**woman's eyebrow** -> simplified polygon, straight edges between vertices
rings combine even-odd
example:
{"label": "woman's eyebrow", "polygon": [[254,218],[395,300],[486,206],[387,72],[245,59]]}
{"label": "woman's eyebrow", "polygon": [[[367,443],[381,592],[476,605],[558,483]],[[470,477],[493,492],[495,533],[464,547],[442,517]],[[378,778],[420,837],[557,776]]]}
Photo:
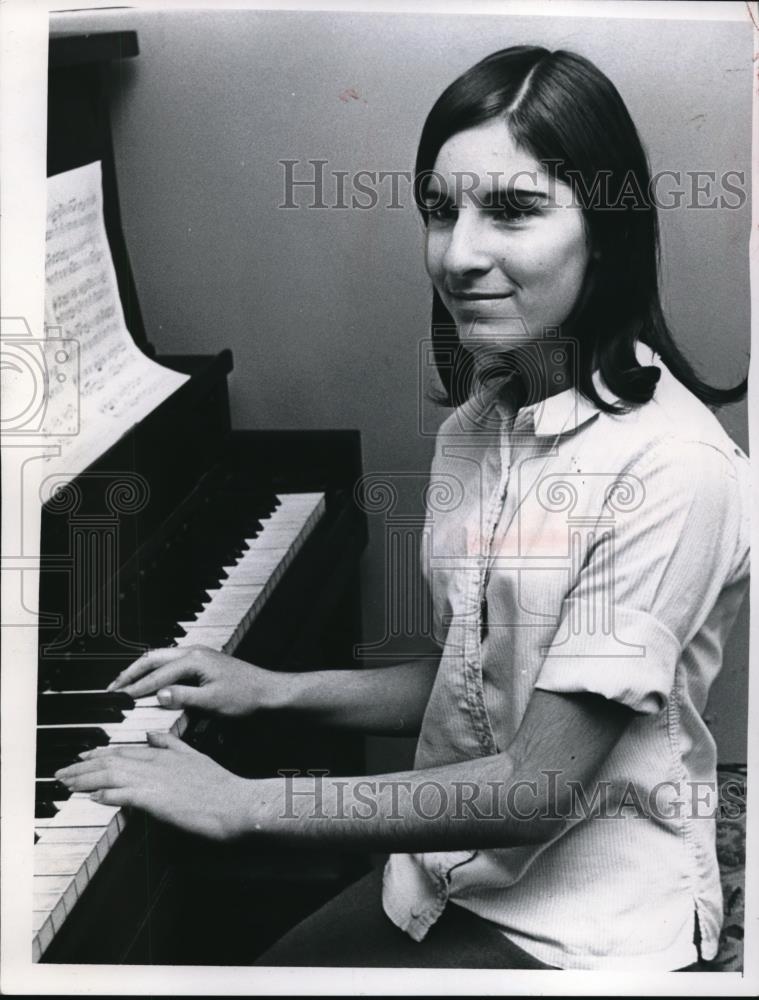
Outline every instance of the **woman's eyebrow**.
{"label": "woman's eyebrow", "polygon": [[497,202],[502,202],[514,199],[531,202],[537,200],[547,202],[551,200],[551,196],[548,191],[537,188],[526,188],[509,185],[504,186],[484,188],[482,193],[475,190],[472,195],[484,203]]}
{"label": "woman's eyebrow", "polygon": [[[506,203],[512,201],[531,203],[538,201],[546,203],[551,201],[551,195],[548,191],[536,188],[526,188],[509,185],[503,186],[483,186],[479,188],[460,186],[460,191],[455,193],[465,193],[480,205],[486,206]],[[448,189],[441,190],[435,183],[431,182],[425,185],[421,192],[421,200],[425,202],[430,201],[437,205],[449,204],[453,199]]]}

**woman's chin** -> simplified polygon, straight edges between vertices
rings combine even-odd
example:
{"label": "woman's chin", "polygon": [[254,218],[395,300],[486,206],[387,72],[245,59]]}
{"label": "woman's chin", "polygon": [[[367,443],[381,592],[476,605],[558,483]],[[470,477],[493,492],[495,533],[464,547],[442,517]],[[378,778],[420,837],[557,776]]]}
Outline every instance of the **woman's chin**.
{"label": "woman's chin", "polygon": [[473,317],[456,317],[460,340],[467,346],[481,344],[486,348],[496,349],[506,351],[524,344],[534,339],[530,329],[522,318],[512,316],[506,317],[502,316],[494,317],[477,316]]}

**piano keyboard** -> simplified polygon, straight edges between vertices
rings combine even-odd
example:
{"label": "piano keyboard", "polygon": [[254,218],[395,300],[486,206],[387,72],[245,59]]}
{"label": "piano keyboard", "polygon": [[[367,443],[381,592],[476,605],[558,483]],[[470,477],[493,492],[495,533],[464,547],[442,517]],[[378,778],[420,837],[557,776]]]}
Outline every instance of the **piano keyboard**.
{"label": "piano keyboard", "polygon": [[[40,694],[40,718],[44,720],[38,727],[37,805],[35,823],[33,923],[33,961],[39,961],[125,826],[125,815],[121,808],[99,804],[82,794],[70,794],[52,778],[52,773],[86,746],[146,742],[147,731],[170,731],[181,736],[188,722],[182,711],[162,709],[154,696],[133,701],[120,692],[78,691],[73,695],[58,691]],[[211,590],[193,619],[178,622],[176,645],[203,645],[231,654],[235,651],[282,576],[324,513],[325,501],[323,492],[280,495],[276,507],[263,523],[262,531],[239,547],[239,554],[223,567],[218,588]],[[90,694],[97,709],[92,721],[87,718]],[[40,764],[41,749],[49,765]],[[57,715],[68,721],[47,721]]]}

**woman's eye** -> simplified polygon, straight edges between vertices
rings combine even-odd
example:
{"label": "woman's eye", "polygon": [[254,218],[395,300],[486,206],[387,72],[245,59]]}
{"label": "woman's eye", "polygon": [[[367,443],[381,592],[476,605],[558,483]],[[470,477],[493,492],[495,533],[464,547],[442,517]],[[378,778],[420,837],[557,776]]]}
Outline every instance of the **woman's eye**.
{"label": "woman's eye", "polygon": [[427,215],[429,220],[437,222],[448,222],[452,221],[456,218],[457,212],[453,205],[447,203],[440,205],[431,205],[426,209]]}
{"label": "woman's eye", "polygon": [[[496,221],[512,223],[520,223],[524,221],[530,216],[536,214],[537,208],[534,202],[529,199],[512,198],[483,201],[475,208]],[[428,222],[443,224],[451,224],[455,222],[460,212],[453,202],[436,202],[430,201],[425,209]]]}
{"label": "woman's eye", "polygon": [[525,220],[536,212],[536,206],[532,203],[525,200],[509,199],[492,205],[490,209],[490,214],[499,221],[520,222]]}

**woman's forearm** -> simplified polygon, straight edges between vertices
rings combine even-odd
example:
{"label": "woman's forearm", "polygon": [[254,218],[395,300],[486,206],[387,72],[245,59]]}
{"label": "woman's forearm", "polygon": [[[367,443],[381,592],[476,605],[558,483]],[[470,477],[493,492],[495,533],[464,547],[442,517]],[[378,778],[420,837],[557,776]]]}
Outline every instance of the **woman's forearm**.
{"label": "woman's forearm", "polygon": [[410,736],[418,734],[437,670],[437,661],[421,660],[383,668],[320,671],[277,674],[277,683],[272,685],[266,708],[300,713],[323,725],[352,729],[371,734]]}
{"label": "woman's forearm", "polygon": [[[59,770],[55,776],[73,791],[92,794],[102,804],[136,807],[189,831],[222,840],[248,836],[274,837],[299,847],[340,844],[362,850],[402,850],[423,851],[473,849],[491,846],[512,847],[544,844],[562,832],[568,816],[582,816],[588,803],[595,803],[595,777],[633,714],[630,709],[593,694],[564,695],[537,689],[532,695],[518,732],[505,751],[430,768],[380,776],[347,778],[281,772],[278,778],[246,779],[230,772],[171,734],[148,734],[148,747],[112,746],[81,753],[82,761]],[[350,718],[356,704],[348,697],[342,718]],[[407,673],[401,668],[389,668],[403,680]]]}
{"label": "woman's forearm", "polygon": [[349,778],[295,774],[261,780],[236,779],[232,807],[224,813],[230,824],[227,836],[255,834],[276,836],[296,846],[335,844],[364,850],[423,851],[538,846],[558,837],[572,818],[583,818],[595,800],[597,774],[633,715],[630,709],[596,695],[582,693],[567,695],[535,690],[519,729],[509,747],[497,754],[454,762],[432,768],[377,776]]}
{"label": "woman's forearm", "polygon": [[364,851],[436,851],[536,845],[550,830],[555,834],[564,823],[556,817],[549,823],[514,786],[514,762],[506,752],[498,755],[425,770],[364,777],[337,778],[327,775],[294,775],[271,779],[237,782],[234,807],[227,812],[231,826],[226,835],[270,837],[294,847],[333,846]]}

